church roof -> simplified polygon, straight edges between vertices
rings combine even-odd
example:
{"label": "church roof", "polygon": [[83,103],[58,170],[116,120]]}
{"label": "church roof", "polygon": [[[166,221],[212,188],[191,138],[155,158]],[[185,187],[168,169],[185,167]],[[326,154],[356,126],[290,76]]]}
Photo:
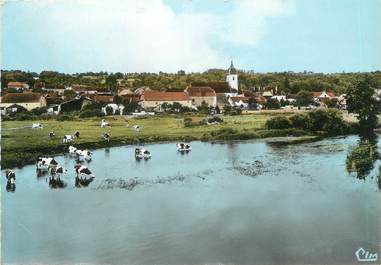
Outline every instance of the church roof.
{"label": "church roof", "polygon": [[237,74],[237,70],[235,68],[233,64],[233,62],[231,59],[231,64],[228,70],[228,73],[231,74]]}

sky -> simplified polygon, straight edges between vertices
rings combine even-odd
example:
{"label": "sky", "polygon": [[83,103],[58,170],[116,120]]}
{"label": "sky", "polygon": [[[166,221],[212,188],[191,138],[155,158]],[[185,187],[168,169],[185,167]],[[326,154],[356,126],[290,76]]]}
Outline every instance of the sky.
{"label": "sky", "polygon": [[181,69],[190,72],[204,71],[211,68],[228,69],[231,58],[238,69],[260,72],[306,71],[321,72],[360,72],[381,70],[381,31],[379,26],[381,19],[381,0],[140,0],[37,0],[11,0],[5,2],[1,8],[1,69],[39,72],[45,70],[50,70],[68,73],[105,71],[110,72],[176,72]]}

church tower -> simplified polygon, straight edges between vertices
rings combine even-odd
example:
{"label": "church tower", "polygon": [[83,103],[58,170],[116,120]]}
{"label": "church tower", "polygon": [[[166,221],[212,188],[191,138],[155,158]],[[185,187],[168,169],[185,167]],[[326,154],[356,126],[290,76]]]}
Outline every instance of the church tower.
{"label": "church tower", "polygon": [[228,70],[228,73],[226,77],[226,82],[228,83],[231,88],[233,93],[238,93],[238,73],[236,69],[234,67],[233,62],[231,59],[231,64]]}

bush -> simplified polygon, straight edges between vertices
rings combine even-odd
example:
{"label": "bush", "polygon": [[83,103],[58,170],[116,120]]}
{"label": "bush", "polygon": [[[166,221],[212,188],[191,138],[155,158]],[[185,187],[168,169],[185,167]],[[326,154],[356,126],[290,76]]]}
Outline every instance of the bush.
{"label": "bush", "polygon": [[37,119],[37,116],[30,112],[26,112],[22,113],[17,113],[15,116],[15,120],[23,121],[24,120],[33,120]]}
{"label": "bush", "polygon": [[46,107],[43,107],[39,108],[35,108],[31,110],[32,113],[36,115],[40,115],[45,113],[47,112],[47,108]]}
{"label": "bush", "polygon": [[269,129],[286,129],[291,128],[292,125],[290,120],[286,117],[282,116],[277,116],[275,117],[270,119],[266,121],[266,127]]}
{"label": "bush", "polygon": [[297,128],[307,129],[308,127],[308,116],[304,114],[296,114],[292,116],[288,119],[291,121],[292,127]]}
{"label": "bush", "polygon": [[192,118],[188,117],[185,117],[183,123],[184,121],[184,127],[190,127],[194,124],[192,124],[193,122]]}
{"label": "bush", "polygon": [[95,117],[99,117],[104,116],[104,113],[102,111],[94,109],[95,110],[88,110],[82,111],[79,115],[80,118]]}
{"label": "bush", "polygon": [[70,121],[75,120],[75,117],[76,116],[67,114],[64,114],[56,116],[56,120],[59,121]]}

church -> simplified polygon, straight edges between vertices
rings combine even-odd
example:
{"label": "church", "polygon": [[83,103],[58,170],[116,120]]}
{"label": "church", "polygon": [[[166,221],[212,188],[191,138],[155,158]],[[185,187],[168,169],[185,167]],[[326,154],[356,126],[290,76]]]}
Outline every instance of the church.
{"label": "church", "polygon": [[212,89],[215,92],[216,96],[215,104],[213,104],[213,108],[214,107],[218,106],[221,110],[225,105],[229,105],[229,98],[238,96],[239,91],[239,87],[238,72],[234,65],[232,60],[229,68],[228,68],[226,77],[225,81],[201,82],[194,82],[186,89],[189,90],[193,89],[204,90],[208,90]]}

